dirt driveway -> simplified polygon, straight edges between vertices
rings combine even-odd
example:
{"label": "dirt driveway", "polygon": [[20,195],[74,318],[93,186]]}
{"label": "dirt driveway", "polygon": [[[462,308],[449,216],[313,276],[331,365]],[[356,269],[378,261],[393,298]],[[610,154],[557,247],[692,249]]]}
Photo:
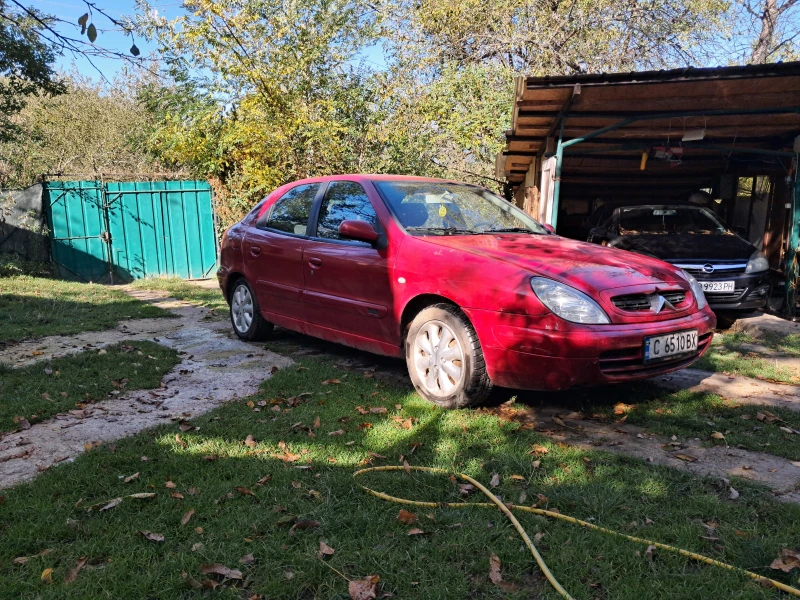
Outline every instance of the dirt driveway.
{"label": "dirt driveway", "polygon": [[[180,351],[182,360],[164,379],[160,390],[128,393],[34,425],[30,430],[0,436],[0,488],[15,485],[60,462],[70,461],[84,450],[84,444],[112,441],[171,419],[176,420],[196,416],[234,398],[253,394],[274,369],[292,365],[292,356],[323,355],[332,358],[343,370],[375,369],[375,376],[411,389],[403,361],[376,356],[288,332],[279,332],[272,352],[263,349],[263,345],[242,342],[232,334],[227,319],[214,318],[207,309],[165,297],[164,293],[128,290],[131,295],[166,308],[179,316],[175,319],[149,319],[121,322],[115,330],[26,342],[0,351],[0,360],[21,366],[52,357],[127,340],[150,339]],[[600,420],[570,408],[579,404],[586,391],[551,394],[518,393],[508,390],[499,390],[489,411],[572,446],[600,448],[699,475],[728,480],[732,475],[767,485],[780,500],[800,503],[800,463],[771,455],[725,446],[707,447],[701,439],[658,436],[630,424]],[[685,389],[711,392],[736,403],[780,406],[800,411],[800,387],[689,369],[653,380],[658,385],[670,390]],[[603,389],[605,400],[612,404],[624,398],[629,400],[630,389],[623,385]]]}

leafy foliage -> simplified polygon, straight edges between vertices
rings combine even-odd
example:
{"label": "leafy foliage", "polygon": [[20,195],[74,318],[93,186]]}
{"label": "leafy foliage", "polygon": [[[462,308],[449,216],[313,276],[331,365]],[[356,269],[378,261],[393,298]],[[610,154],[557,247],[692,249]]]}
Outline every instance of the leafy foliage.
{"label": "leafy foliage", "polygon": [[4,0],[0,0],[0,142],[10,139],[18,130],[11,118],[24,107],[27,96],[34,94],[59,94],[65,89],[53,69],[55,54],[53,48],[39,36],[46,25],[49,18],[33,8],[22,10],[11,6]]}

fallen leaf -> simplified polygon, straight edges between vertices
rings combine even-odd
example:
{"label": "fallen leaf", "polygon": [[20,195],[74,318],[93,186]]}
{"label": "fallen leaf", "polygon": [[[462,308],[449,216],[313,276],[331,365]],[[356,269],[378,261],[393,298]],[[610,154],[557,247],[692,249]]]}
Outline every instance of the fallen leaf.
{"label": "fallen leaf", "polygon": [[322,382],[320,383],[323,385],[332,385],[341,384],[341,381],[337,379],[330,379]]}
{"label": "fallen leaf", "polygon": [[253,564],[255,561],[255,559],[252,553],[244,556],[239,559],[239,564],[249,565]]}
{"label": "fallen leaf", "polygon": [[333,431],[328,433],[329,436],[339,436],[344,434],[344,431],[340,429],[340,430]]}
{"label": "fallen leaf", "polygon": [[53,569],[51,568],[47,568],[42,571],[42,572],[40,577],[42,582],[47,584],[51,584],[52,582],[52,577]]}
{"label": "fallen leaf", "polygon": [[617,403],[614,407],[614,415],[622,415],[627,413],[635,407],[629,404],[621,403]]}
{"label": "fallen leaf", "polygon": [[257,481],[257,485],[263,485],[272,480],[272,474],[270,474],[263,477]]}
{"label": "fallen leaf", "polygon": [[317,415],[312,425],[313,428],[319,428],[321,424],[320,417],[318,416]]}
{"label": "fallen leaf", "polygon": [[176,499],[184,499],[184,496],[179,492],[172,492],[171,497],[175,498]]}
{"label": "fallen leaf", "polygon": [[404,509],[401,509],[396,519],[407,525],[417,521],[417,516],[413,513]]}
{"label": "fallen leaf", "polygon": [[195,513],[195,509],[190,509],[190,510],[186,512],[183,516],[181,520],[181,525],[186,525]]}
{"label": "fallen leaf", "polygon": [[467,495],[471,493],[476,489],[472,484],[467,483],[465,484],[458,484],[459,486],[459,490],[462,495]]}
{"label": "fallen leaf", "polygon": [[525,477],[520,475],[513,474],[509,477],[512,479],[518,481],[525,481],[526,478]]}
{"label": "fallen leaf", "polygon": [[129,483],[139,478],[140,472],[133,473],[134,474],[124,478],[124,483]]}
{"label": "fallen leaf", "polygon": [[352,600],[374,600],[376,597],[376,591],[377,585],[380,581],[380,576],[376,575],[371,575],[359,580],[352,580],[349,582],[348,589],[351,599]]}
{"label": "fallen leaf", "polygon": [[236,569],[230,569],[221,564],[207,564],[201,566],[200,570],[202,574],[206,575],[210,574],[219,575],[229,579],[242,580],[242,572]]}
{"label": "fallen leaf", "polygon": [[418,528],[413,528],[408,531],[407,535],[411,536],[414,535],[418,535],[426,533],[422,530]]}
{"label": "fallen leaf", "polygon": [[162,534],[150,532],[150,531],[143,530],[138,533],[147,539],[154,542],[164,542],[166,538]]}
{"label": "fallen leaf", "polygon": [[76,580],[79,572],[84,566],[89,558],[87,557],[80,557],[75,567],[72,568],[64,579],[64,583],[70,583]]}
{"label": "fallen leaf", "polygon": [[800,568],[800,551],[787,549],[782,549],[779,553],[779,558],[775,559],[770,565],[770,568],[783,571],[787,573],[796,568]]}
{"label": "fallen leaf", "polygon": [[244,442],[245,445],[250,448],[255,448],[258,444],[254,439],[252,435],[247,435],[247,436]]}
{"label": "fallen leaf", "polygon": [[545,447],[539,444],[535,444],[531,446],[531,450],[527,453],[530,454],[534,454],[538,455],[542,454],[546,454],[550,451]]}
{"label": "fallen leaf", "polygon": [[711,438],[713,439],[724,440],[726,439],[724,435],[721,432],[715,431],[711,433]]}
{"label": "fallen leaf", "polygon": [[502,584],[501,565],[501,561],[495,554],[491,554],[489,558],[490,564],[490,570],[489,577],[492,582],[497,585]]}
{"label": "fallen leaf", "polygon": [[369,410],[370,413],[381,414],[387,413],[387,408],[383,407],[371,407]]}
{"label": "fallen leaf", "polygon": [[377,453],[370,451],[369,450],[368,454],[370,457],[378,459],[385,459],[386,457]]}
{"label": "fallen leaf", "polygon": [[335,553],[335,550],[322,541],[320,541],[319,552],[318,550],[317,556],[320,560],[324,560],[326,557],[331,556]]}
{"label": "fallen leaf", "polygon": [[290,531],[291,533],[291,530],[315,528],[320,526],[320,522],[313,520],[302,520],[296,522],[292,527]]}
{"label": "fallen leaf", "polygon": [[169,480],[170,481],[165,482],[165,487],[170,489],[174,489],[177,488],[177,483],[176,485],[173,481]]}
{"label": "fallen leaf", "polygon": [[147,492],[143,493],[138,493],[132,494],[126,497],[137,499],[149,499],[154,498],[156,497],[156,493],[150,492]]}
{"label": "fallen leaf", "polygon": [[99,511],[100,512],[106,511],[112,509],[122,503],[123,499],[121,498],[117,498],[110,501],[100,508]]}
{"label": "fallen leaf", "polygon": [[675,454],[672,456],[683,461],[688,462],[694,462],[698,460],[697,458],[690,455],[684,454],[682,454],[678,453],[680,454]]}
{"label": "fallen leaf", "polygon": [[408,464],[407,460],[403,460],[403,466],[406,472],[410,475],[411,473],[411,471],[409,463]]}
{"label": "fallen leaf", "polygon": [[731,487],[729,489],[729,499],[734,500],[738,499],[740,495],[738,491]]}
{"label": "fallen leaf", "polygon": [[238,492],[243,495],[254,496],[256,496],[255,495],[252,491],[247,488],[243,487],[234,487],[234,490]]}
{"label": "fallen leaf", "polygon": [[645,556],[648,558],[652,558],[653,554],[656,549],[656,546],[652,545],[648,545],[648,546],[645,552]]}
{"label": "fallen leaf", "polygon": [[541,464],[541,460],[536,460],[531,463],[533,469],[537,469],[539,468]]}

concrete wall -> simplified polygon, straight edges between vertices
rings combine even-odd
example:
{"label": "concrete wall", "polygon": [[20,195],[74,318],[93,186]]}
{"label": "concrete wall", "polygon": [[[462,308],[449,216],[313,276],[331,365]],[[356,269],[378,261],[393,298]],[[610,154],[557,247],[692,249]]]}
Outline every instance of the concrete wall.
{"label": "concrete wall", "polygon": [[0,253],[15,254],[26,260],[37,261],[50,261],[50,248],[43,205],[43,189],[41,183],[22,190],[0,190]]}

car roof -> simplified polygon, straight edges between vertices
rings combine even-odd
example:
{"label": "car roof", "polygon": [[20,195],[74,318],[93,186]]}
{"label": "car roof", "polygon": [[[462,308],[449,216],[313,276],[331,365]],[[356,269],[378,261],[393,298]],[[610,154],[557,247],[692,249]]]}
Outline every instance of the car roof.
{"label": "car roof", "polygon": [[[452,183],[463,184],[465,183],[456,180],[406,175],[380,174],[357,174],[349,174],[331,175],[304,179],[291,182],[292,183],[305,183],[346,180],[347,181],[397,181],[420,182],[447,183]],[[473,184],[464,184],[468,186]]]}

